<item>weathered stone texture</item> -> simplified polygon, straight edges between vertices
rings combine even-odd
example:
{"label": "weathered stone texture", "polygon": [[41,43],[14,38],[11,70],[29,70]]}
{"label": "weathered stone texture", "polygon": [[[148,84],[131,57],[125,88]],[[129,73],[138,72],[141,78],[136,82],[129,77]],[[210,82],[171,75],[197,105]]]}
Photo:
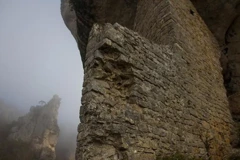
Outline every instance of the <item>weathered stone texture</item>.
{"label": "weathered stone texture", "polygon": [[239,15],[240,7],[239,9],[240,0],[220,0],[222,1],[216,0],[191,0],[191,1],[194,5],[203,19],[215,36],[221,46],[225,45],[225,35],[229,27],[233,22]]}
{"label": "weathered stone texture", "polygon": [[[91,0],[93,1],[85,0],[64,0],[73,3],[77,18],[77,27],[79,39],[79,45],[83,62],[85,59],[86,49],[89,33],[94,23],[104,24],[105,23],[118,23],[123,26],[138,32],[141,35],[157,43],[168,44],[172,42],[173,36],[177,33],[181,34],[174,24],[178,24],[182,26],[179,26],[191,31],[191,26],[196,25],[191,20],[200,18],[197,13],[195,8],[189,0],[180,1],[168,0],[151,1],[141,0],[124,1],[118,0]],[[210,26],[211,32],[212,30],[220,41],[226,38],[221,35],[227,30],[226,25],[229,26],[237,14],[234,8],[238,3],[239,0],[234,0],[228,3],[227,2],[221,3],[214,1],[215,2],[206,1],[192,0],[199,10],[201,14]],[[224,20],[229,20],[225,23],[219,28],[219,24]],[[218,14],[221,8],[225,8],[223,14]],[[187,21],[188,25],[186,26],[182,25]],[[70,32],[75,32],[73,28]],[[177,14],[181,12],[181,16]],[[214,18],[214,22],[210,20]],[[64,23],[68,23],[66,19]],[[199,29],[203,29],[201,26]],[[182,23],[183,19],[185,22]]]}
{"label": "weathered stone texture", "polygon": [[[103,27],[98,25],[94,26],[90,35],[87,50],[85,69],[84,85],[81,110],[80,114],[82,123],[79,126],[77,159],[89,159],[93,160],[108,159],[128,159],[151,160],[160,155],[168,155],[178,151],[190,156],[206,158],[209,156],[214,159],[221,159],[227,155],[230,144],[230,135],[231,119],[226,96],[221,75],[221,69],[216,55],[219,53],[215,45],[215,41],[206,45],[204,49],[198,51],[192,51],[188,48],[181,47],[181,43],[176,43],[172,45],[158,45],[153,43],[134,32],[115,24],[114,26],[108,24]],[[206,42],[212,42],[208,38],[206,34]],[[207,145],[211,145],[209,149]],[[208,68],[209,73],[206,73]]]}
{"label": "weathered stone texture", "polygon": [[[222,50],[221,61],[222,66],[223,70],[224,81],[227,92],[229,99],[230,109],[234,120],[239,123],[240,112],[239,114],[240,106],[239,107],[240,102],[239,96],[240,92],[240,72],[239,74],[240,66],[239,64],[240,60],[240,55],[239,57],[240,51],[239,47],[240,41],[240,20],[239,16],[240,10],[240,0],[233,0],[229,1],[227,0],[223,0],[220,2],[217,0],[208,0],[204,1],[198,0],[192,0],[197,9],[204,20],[217,39],[220,46]],[[239,131],[238,127],[235,129]],[[240,133],[235,133],[238,135]]]}
{"label": "weathered stone texture", "polygon": [[[178,43],[182,47],[192,52],[198,52],[198,54],[206,53],[206,49],[209,52],[214,52],[218,56],[220,56],[220,52],[217,47],[218,47],[217,42],[214,37],[198,14],[195,8],[189,0],[177,0],[179,1],[171,0],[165,0],[157,1],[154,3],[149,3],[145,0],[140,0],[138,6],[138,10],[135,21],[134,30],[140,34],[148,39],[153,41],[159,44],[171,44]],[[218,61],[218,59],[215,60]]]}
{"label": "weathered stone texture", "polygon": [[[224,0],[156,0],[151,1],[141,0],[124,1],[120,0],[70,0],[73,4],[77,19],[77,31],[79,38],[78,44],[80,49],[85,71],[85,78],[80,116],[82,122],[79,127],[77,159],[155,159],[157,155],[170,154],[176,151],[192,156],[216,159],[225,159],[229,153],[230,141],[234,147],[239,146],[240,142],[237,132],[232,133],[232,119],[229,108],[235,121],[239,121],[240,111],[239,93],[240,88],[239,71],[239,35],[240,27],[239,8],[240,0]],[[121,25],[103,25],[107,23],[114,24],[116,22]],[[100,24],[93,27],[92,32],[90,31],[94,23]],[[237,131],[239,124],[235,123],[234,126]],[[220,54],[219,44],[222,51]],[[221,60],[222,69],[219,60]],[[222,72],[224,79],[223,83]],[[228,105],[227,96],[229,101]]]}

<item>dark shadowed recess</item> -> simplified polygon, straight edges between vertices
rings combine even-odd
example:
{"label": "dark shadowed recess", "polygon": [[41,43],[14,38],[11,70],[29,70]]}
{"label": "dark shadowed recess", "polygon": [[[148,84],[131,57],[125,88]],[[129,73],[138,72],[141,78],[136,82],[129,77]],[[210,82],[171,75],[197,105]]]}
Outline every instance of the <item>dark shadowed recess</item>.
{"label": "dark shadowed recess", "polygon": [[85,61],[86,46],[88,39],[89,33],[92,27],[93,23],[108,23],[106,22],[113,23],[118,22],[118,23],[131,29],[133,28],[134,20],[137,8],[137,4],[138,0],[123,0],[119,1],[113,0],[100,0],[102,1],[96,0],[72,0],[73,4],[74,4],[78,19],[78,30],[80,39],[79,46],[81,53],[82,61]]}

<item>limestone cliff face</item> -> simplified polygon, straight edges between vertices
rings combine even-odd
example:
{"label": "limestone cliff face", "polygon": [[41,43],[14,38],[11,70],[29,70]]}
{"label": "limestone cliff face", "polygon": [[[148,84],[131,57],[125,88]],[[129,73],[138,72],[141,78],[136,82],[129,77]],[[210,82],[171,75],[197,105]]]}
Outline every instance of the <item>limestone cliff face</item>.
{"label": "limestone cliff face", "polygon": [[[187,155],[205,159],[221,160],[227,158],[231,150],[230,143],[234,148],[240,147],[240,140],[232,140],[233,120],[239,121],[240,113],[240,93],[240,52],[239,47],[240,35],[239,0],[204,0],[162,0],[158,1],[140,0],[125,1],[121,0],[71,0],[77,19],[77,30],[70,28],[71,32],[78,33],[78,44],[80,49],[85,71],[84,85],[80,117],[82,122],[79,126],[78,145],[76,155],[77,159],[134,159],[156,159],[158,155],[168,155],[177,150]],[[113,24],[117,22],[122,26],[105,24],[107,23]],[[234,129],[239,129],[237,122]]]}
{"label": "limestone cliff face", "polygon": [[[226,0],[222,0],[221,3],[217,0],[208,0],[204,1],[198,0],[191,0],[202,17],[205,21],[209,28],[215,36],[218,41],[220,46],[222,50],[222,55],[221,60],[223,69],[223,73],[225,80],[225,84],[229,97],[237,97],[240,92],[240,78],[239,80],[240,72],[239,74],[240,66],[239,68],[240,57],[239,55],[240,51],[239,47],[240,41],[240,17],[239,19],[240,13],[240,0],[232,0],[230,1]],[[234,102],[232,102],[232,98],[229,98],[230,105],[232,109],[233,114],[239,114],[235,112],[236,108],[240,107]]]}
{"label": "limestone cliff face", "polygon": [[[154,160],[158,157],[170,155],[177,151],[192,157],[207,159],[210,157],[215,160],[225,158],[228,154],[230,147],[230,140],[231,120],[221,74],[221,69],[217,57],[219,52],[215,42],[208,31],[196,29],[206,37],[195,37],[195,40],[190,43],[205,43],[206,48],[197,47],[191,50],[180,41],[176,40],[176,43],[172,45],[158,45],[140,36],[136,33],[117,24],[113,25],[108,24],[104,26],[95,25],[91,31],[87,51],[85,65],[85,76],[81,110],[80,114],[81,122],[79,126],[78,147],[76,154],[78,160],[85,159],[92,159],[123,160],[127,159],[138,160]],[[202,72],[202,67],[206,67],[213,74]],[[197,25],[204,28],[204,24],[196,18]],[[207,63],[201,63],[205,58],[209,59]],[[196,62],[190,59],[194,55]],[[190,25],[186,22],[185,26]],[[191,33],[194,35],[194,29]]]}
{"label": "limestone cliff face", "polygon": [[57,123],[58,109],[60,105],[60,99],[56,94],[48,103],[42,106],[31,107],[30,112],[24,116],[19,118],[15,126],[13,126],[10,133],[8,137],[9,140],[18,141],[28,143],[30,143],[33,147],[38,159],[41,160],[54,160],[55,158],[55,146],[56,146],[59,133],[59,128]]}
{"label": "limestone cliff face", "polygon": [[239,149],[240,147],[239,131],[240,125],[239,120],[240,122],[240,61],[240,46],[239,48],[240,42],[240,0],[232,0],[230,1],[226,0],[222,0],[221,3],[217,0],[208,0],[204,1],[198,0],[192,0],[192,1],[210,29],[217,39],[219,44],[222,51],[221,58],[221,62],[223,70],[224,82],[227,92],[229,103],[229,107],[233,118],[235,122],[235,137],[232,143],[233,147]]}

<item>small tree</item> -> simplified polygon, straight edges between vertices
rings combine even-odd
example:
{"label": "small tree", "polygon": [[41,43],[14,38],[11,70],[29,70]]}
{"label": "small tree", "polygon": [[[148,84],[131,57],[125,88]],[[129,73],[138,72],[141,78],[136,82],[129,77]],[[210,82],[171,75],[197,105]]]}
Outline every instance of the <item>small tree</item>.
{"label": "small tree", "polygon": [[46,104],[46,102],[42,100],[38,102],[41,106],[47,105]]}

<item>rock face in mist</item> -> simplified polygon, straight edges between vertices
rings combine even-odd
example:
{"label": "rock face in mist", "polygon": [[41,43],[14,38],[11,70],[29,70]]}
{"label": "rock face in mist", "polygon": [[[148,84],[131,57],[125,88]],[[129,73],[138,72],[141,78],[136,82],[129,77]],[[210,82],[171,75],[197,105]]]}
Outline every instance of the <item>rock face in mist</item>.
{"label": "rock face in mist", "polygon": [[54,95],[52,99],[46,104],[42,106],[31,107],[30,112],[24,116],[19,118],[15,125],[11,128],[10,135],[9,133],[8,139],[12,141],[17,141],[31,144],[38,160],[54,160],[56,156],[55,155],[55,146],[56,146],[59,134],[59,128],[57,123],[58,109],[60,105],[60,98],[56,95]]}

